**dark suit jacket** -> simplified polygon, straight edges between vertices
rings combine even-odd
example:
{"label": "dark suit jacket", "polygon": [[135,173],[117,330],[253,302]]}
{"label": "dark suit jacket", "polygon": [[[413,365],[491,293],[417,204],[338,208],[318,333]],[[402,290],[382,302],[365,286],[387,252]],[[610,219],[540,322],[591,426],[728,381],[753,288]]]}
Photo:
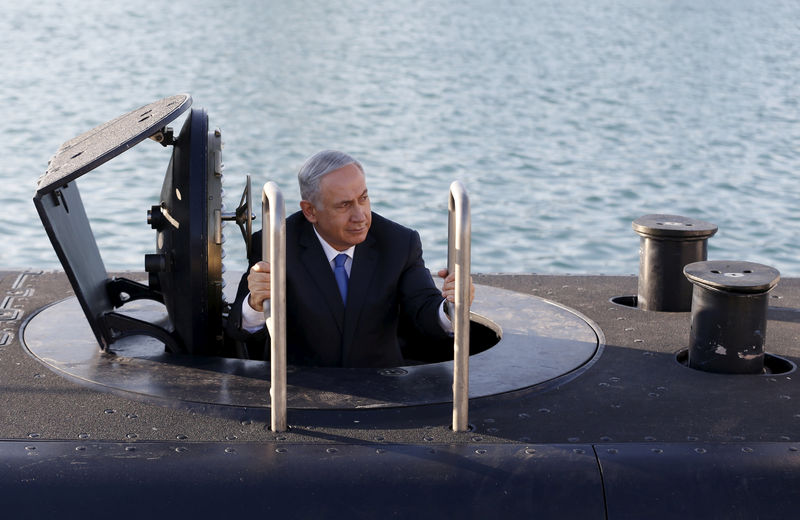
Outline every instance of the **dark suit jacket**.
{"label": "dark suit jacket", "polygon": [[[399,366],[404,362],[398,338],[398,323],[414,323],[418,333],[435,340],[444,340],[448,337],[439,324],[438,310],[442,297],[423,261],[421,243],[418,233],[373,213],[371,226],[365,241],[356,246],[349,281],[347,307],[343,304],[332,270],[312,226],[299,211],[289,217],[286,222],[287,355],[290,363],[314,366],[371,367]],[[266,331],[250,335],[241,329],[241,305],[248,292],[246,272],[241,281],[228,323],[228,335],[237,339],[256,342],[259,349],[268,339]],[[261,259],[261,231],[254,234],[250,266]]]}

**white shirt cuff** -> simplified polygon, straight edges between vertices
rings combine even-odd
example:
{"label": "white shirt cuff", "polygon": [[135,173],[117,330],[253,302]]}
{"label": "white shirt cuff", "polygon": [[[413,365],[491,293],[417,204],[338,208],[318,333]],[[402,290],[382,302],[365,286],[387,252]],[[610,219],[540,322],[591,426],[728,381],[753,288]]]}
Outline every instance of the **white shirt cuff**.
{"label": "white shirt cuff", "polygon": [[444,311],[444,300],[441,301],[439,308],[439,312],[438,312],[440,324],[443,330],[451,335],[453,332],[453,328],[452,323]]}
{"label": "white shirt cuff", "polygon": [[[257,332],[265,327],[265,322],[264,313],[254,310],[249,304],[249,292],[242,304],[242,318],[241,329],[249,333]],[[264,301],[265,312],[269,312],[270,300]]]}

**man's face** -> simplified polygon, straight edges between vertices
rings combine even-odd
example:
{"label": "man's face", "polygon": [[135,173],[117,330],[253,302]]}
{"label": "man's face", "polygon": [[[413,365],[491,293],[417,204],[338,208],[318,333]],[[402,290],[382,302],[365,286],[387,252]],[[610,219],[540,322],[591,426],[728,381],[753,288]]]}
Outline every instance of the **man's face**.
{"label": "man's face", "polygon": [[340,251],[365,241],[371,222],[371,208],[364,175],[355,164],[349,164],[322,177],[320,184],[320,200],[316,206],[308,201],[301,201],[301,207],[306,218],[315,225],[316,230],[331,246]]}

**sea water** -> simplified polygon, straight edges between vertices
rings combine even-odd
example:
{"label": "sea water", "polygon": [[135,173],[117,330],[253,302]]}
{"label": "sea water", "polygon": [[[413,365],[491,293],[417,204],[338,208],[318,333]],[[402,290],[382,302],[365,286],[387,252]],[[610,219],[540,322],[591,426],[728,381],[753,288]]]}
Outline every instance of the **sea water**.
{"label": "sea water", "polygon": [[[421,232],[428,267],[439,268],[446,259],[448,186],[456,178],[466,185],[472,208],[472,271],[636,274],[639,242],[630,221],[648,213],[670,213],[714,222],[720,230],[709,242],[709,258],[755,261],[776,267],[785,275],[800,276],[800,2],[793,0],[587,0],[331,1],[325,0],[128,2],[47,0],[6,4],[0,22],[0,128],[2,135],[0,210],[0,267],[61,268],[31,202],[38,178],[62,142],[137,107],[176,93],[189,92],[223,134],[226,206],[237,205],[247,172],[252,176],[258,202],[260,185],[271,179],[283,189],[289,213],[298,208],[297,171],[304,159],[322,148],[347,150],[364,164],[374,210]],[[157,203],[170,151],[148,140],[77,181],[108,270],[142,270],[144,254],[155,251],[155,233],[146,223],[146,209]],[[236,226],[226,226],[226,268],[244,268],[244,244]]]}

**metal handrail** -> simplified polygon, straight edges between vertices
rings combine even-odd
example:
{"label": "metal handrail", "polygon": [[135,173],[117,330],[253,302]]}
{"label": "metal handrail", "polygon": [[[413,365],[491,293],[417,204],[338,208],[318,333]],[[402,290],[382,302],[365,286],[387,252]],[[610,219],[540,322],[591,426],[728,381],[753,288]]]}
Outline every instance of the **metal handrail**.
{"label": "metal handrail", "polygon": [[466,431],[468,427],[469,369],[470,286],[471,224],[469,200],[465,189],[461,182],[455,180],[450,187],[448,210],[449,210],[448,227],[448,273],[455,273],[455,304],[451,317],[453,321],[454,341],[453,395],[453,419],[452,430],[457,431]]}
{"label": "metal handrail", "polygon": [[271,373],[270,378],[271,428],[275,433],[287,430],[286,355],[286,270],[285,245],[286,241],[285,204],[281,191],[275,183],[270,181],[263,186],[262,195],[262,258],[265,254],[270,264],[270,305],[265,307],[264,316],[270,336],[270,355]]}

